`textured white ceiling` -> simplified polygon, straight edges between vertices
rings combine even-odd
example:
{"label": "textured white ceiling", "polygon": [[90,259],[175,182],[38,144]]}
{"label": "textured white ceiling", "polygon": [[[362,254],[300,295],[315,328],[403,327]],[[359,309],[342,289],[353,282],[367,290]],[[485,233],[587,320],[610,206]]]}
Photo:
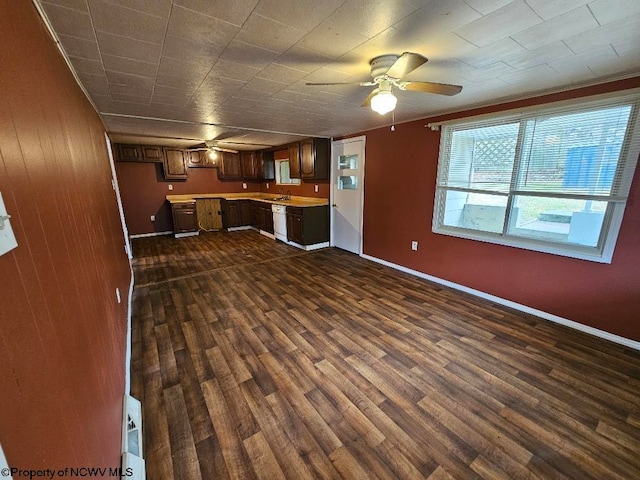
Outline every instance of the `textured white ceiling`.
{"label": "textured white ceiling", "polygon": [[[369,60],[377,55],[414,51],[431,60],[409,75],[410,79],[463,85],[463,91],[455,98],[408,91],[398,92],[397,122],[572,86],[629,76],[640,72],[640,0],[206,0],[38,0],[77,74],[101,114],[109,132],[141,138],[200,140],[221,137],[234,144],[274,145],[293,140],[297,136],[268,133],[263,130],[305,135],[336,136],[390,124],[391,115],[381,116],[360,105],[372,89],[357,86],[309,87],[304,82],[369,81]],[[184,121],[180,123],[118,117],[113,114]],[[256,132],[211,126],[206,123],[262,130]]]}

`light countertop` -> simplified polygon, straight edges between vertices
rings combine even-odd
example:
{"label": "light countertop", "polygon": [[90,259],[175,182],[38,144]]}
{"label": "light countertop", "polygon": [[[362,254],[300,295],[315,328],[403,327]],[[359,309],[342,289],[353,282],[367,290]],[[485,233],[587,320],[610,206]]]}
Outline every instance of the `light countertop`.
{"label": "light countertop", "polygon": [[301,207],[319,206],[328,205],[328,199],[324,198],[320,198],[296,196],[291,196],[289,200],[273,200],[281,195],[260,193],[223,193],[199,194],[167,195],[165,199],[172,204],[177,203],[184,203],[191,202],[198,199],[215,199],[238,200],[247,200],[260,201],[265,203]]}

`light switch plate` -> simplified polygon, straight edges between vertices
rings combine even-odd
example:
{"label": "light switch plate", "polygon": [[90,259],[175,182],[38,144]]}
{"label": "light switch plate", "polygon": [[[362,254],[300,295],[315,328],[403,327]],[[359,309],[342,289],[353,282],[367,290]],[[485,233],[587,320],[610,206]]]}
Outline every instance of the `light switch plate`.
{"label": "light switch plate", "polygon": [[10,220],[4,204],[1,192],[0,193],[0,255],[2,255],[17,247],[17,242],[11,226]]}

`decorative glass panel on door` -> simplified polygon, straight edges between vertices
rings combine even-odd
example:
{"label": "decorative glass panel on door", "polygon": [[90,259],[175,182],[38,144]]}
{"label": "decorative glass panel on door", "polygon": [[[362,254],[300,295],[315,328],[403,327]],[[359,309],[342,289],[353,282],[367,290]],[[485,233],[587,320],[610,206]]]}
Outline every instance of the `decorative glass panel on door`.
{"label": "decorative glass panel on door", "polygon": [[358,186],[358,176],[338,176],[338,189],[343,190],[357,190]]}
{"label": "decorative glass panel on door", "polygon": [[357,153],[352,155],[343,155],[339,156],[338,163],[338,169],[342,170],[349,169],[358,169],[358,157]]}

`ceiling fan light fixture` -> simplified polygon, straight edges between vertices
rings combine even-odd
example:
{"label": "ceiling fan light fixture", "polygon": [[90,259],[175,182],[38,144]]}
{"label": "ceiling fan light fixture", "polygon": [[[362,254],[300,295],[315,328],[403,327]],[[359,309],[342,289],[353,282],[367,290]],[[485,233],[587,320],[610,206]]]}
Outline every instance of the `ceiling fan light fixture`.
{"label": "ceiling fan light fixture", "polygon": [[219,154],[216,149],[215,149],[212,147],[207,150],[207,156],[208,156],[210,160],[214,161],[218,159],[219,155]]}
{"label": "ceiling fan light fixture", "polygon": [[391,91],[380,91],[371,98],[371,106],[372,110],[382,115],[383,115],[392,111],[395,109],[397,103],[397,99]]}

